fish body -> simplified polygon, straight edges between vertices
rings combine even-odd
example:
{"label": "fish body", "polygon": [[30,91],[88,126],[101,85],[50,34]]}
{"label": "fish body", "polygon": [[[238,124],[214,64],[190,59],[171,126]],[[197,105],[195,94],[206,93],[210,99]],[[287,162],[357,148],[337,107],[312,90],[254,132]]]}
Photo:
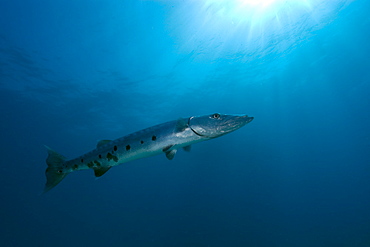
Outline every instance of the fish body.
{"label": "fish body", "polygon": [[224,135],[242,127],[254,119],[245,115],[224,115],[216,113],[211,115],[183,118],[161,124],[141,130],[115,140],[105,140],[99,141],[95,149],[74,159],[68,160],[62,155],[47,147],[48,151],[46,175],[47,180],[44,193],[56,186],[67,174],[78,170],[93,169],[96,177],[104,175],[111,167],[125,163],[134,160],[164,153],[169,160],[173,159],[178,149],[182,148],[186,151],[190,151],[191,145],[202,141],[204,141]]}

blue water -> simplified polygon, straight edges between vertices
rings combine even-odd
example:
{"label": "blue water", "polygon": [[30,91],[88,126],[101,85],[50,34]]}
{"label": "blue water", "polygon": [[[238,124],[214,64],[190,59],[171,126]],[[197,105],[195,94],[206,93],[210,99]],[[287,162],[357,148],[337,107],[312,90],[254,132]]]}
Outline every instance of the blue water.
{"label": "blue water", "polygon": [[[233,6],[221,1],[200,0],[196,1],[117,1],[81,1],[14,0],[0,2],[0,96],[1,128],[0,207],[0,246],[162,246],[345,247],[370,247],[370,19],[368,13],[370,2],[366,0],[305,1],[299,6],[284,4],[277,9],[259,12],[245,7],[236,13]],[[46,151],[43,145],[47,145],[71,159],[95,148],[97,140],[114,139],[144,128],[181,117],[216,113],[246,114],[256,118],[251,123],[239,130],[223,137],[194,145],[190,153],[179,151],[172,162],[161,155],[124,164],[113,168],[99,179],[95,179],[92,171],[73,172],[50,192],[40,196],[45,183]]]}

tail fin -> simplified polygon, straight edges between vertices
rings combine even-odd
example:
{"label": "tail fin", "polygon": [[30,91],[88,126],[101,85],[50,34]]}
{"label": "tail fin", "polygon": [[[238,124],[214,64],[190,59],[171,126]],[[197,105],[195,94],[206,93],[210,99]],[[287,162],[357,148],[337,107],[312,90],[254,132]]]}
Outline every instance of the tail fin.
{"label": "tail fin", "polygon": [[68,173],[65,172],[63,168],[63,164],[65,163],[66,159],[64,156],[58,153],[50,148],[46,146],[45,146],[48,152],[48,158],[47,156],[46,162],[48,166],[45,173],[46,175],[47,181],[45,186],[44,193],[48,192],[51,189],[61,182]]}

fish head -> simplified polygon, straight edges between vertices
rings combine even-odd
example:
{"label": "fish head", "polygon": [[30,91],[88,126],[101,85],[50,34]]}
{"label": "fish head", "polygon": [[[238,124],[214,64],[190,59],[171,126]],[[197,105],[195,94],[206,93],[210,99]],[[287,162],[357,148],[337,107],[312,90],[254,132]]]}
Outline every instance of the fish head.
{"label": "fish head", "polygon": [[227,134],[240,128],[252,121],[254,118],[247,115],[228,115],[224,114],[214,113],[214,114],[203,116],[195,116],[189,118],[189,126],[195,134],[202,137],[209,138],[215,138]]}

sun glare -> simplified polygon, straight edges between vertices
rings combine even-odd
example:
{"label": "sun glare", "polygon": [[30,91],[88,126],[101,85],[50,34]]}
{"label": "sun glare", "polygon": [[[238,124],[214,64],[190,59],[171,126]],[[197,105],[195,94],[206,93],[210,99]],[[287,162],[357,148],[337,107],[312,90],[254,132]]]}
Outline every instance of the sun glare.
{"label": "sun glare", "polygon": [[272,4],[278,0],[237,0],[237,2],[238,2],[242,5],[257,6],[266,7]]}
{"label": "sun glare", "polygon": [[[173,30],[179,30],[176,34],[181,37],[187,52],[198,52],[200,57],[211,57],[215,59],[219,57],[228,57],[224,54],[236,54],[240,60],[246,61],[253,58],[252,54],[276,54],[284,51],[292,50],[299,44],[304,41],[313,34],[313,31],[320,29],[329,23],[336,13],[348,2],[353,0],[335,0],[331,1],[313,0],[190,0],[185,2],[185,7],[180,9],[173,14],[173,21],[169,22],[172,26]],[[175,20],[181,17],[181,22]],[[187,27],[186,31],[181,27]]]}
{"label": "sun glare", "polygon": [[218,14],[224,18],[230,19],[234,22],[248,22],[254,24],[259,24],[264,23],[268,20],[272,18],[278,18],[281,13],[288,12],[303,8],[308,9],[310,8],[310,1],[316,1],[314,0],[205,0],[205,7],[212,9]]}

